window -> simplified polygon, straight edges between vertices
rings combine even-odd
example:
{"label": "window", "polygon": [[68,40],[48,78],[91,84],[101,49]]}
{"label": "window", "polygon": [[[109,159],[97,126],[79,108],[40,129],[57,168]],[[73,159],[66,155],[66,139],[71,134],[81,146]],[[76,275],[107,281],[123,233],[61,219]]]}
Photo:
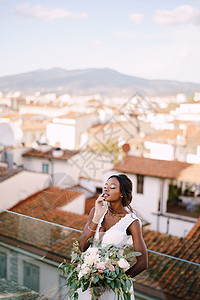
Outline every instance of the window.
{"label": "window", "polygon": [[142,175],[137,175],[137,193],[143,194],[143,190],[144,180],[144,176]]}
{"label": "window", "polygon": [[68,289],[66,286],[66,278],[62,276],[59,276],[59,300],[65,300],[67,299],[67,295]]}
{"label": "window", "polygon": [[7,261],[7,257],[5,253],[1,253],[0,251],[0,278],[6,278],[6,273]]}
{"label": "window", "polygon": [[42,164],[42,172],[45,173],[49,173],[49,164]]}
{"label": "window", "polygon": [[39,289],[39,267],[36,266],[32,264],[25,262],[24,263],[24,285],[32,290],[37,291],[38,293]]}

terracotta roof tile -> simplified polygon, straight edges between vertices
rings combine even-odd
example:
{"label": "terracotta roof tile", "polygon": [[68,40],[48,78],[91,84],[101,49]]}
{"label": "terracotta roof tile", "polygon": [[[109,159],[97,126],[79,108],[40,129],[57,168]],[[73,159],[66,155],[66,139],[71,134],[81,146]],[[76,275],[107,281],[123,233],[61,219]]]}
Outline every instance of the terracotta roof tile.
{"label": "terracotta roof tile", "polygon": [[95,205],[95,202],[98,196],[99,195],[96,195],[92,197],[86,199],[85,204],[85,214],[89,215],[89,214],[91,210]]}
{"label": "terracotta roof tile", "polygon": [[52,253],[64,258],[69,256],[73,242],[79,238],[80,233],[66,228],[59,227],[54,224],[59,224],[70,228],[74,228],[79,230],[83,230],[88,217],[87,215],[80,215],[58,209],[70,201],[71,201],[81,194],[80,192],[69,189],[62,190],[57,187],[50,187],[33,195],[15,205],[10,211],[47,221],[53,223],[53,224],[44,223],[40,221],[23,217],[23,219],[17,215],[5,212],[0,214],[0,240],[6,237],[12,238],[17,243],[21,242],[26,245],[30,245],[44,250],[48,253]]}
{"label": "terracotta roof tile", "polygon": [[[19,202],[13,207],[9,210],[13,211],[34,217],[46,220],[51,222],[56,221],[57,217],[60,217],[60,223],[56,222],[56,223],[68,226],[70,226],[65,224],[66,219],[70,220],[70,216],[75,222],[74,215],[77,215],[66,212],[58,211],[58,209],[82,194],[80,192],[70,189],[61,189],[57,187],[49,187],[31,196],[26,199]],[[70,224],[71,226],[71,221]]]}
{"label": "terracotta roof tile", "polygon": [[26,121],[21,124],[21,129],[24,131],[28,131],[41,130],[45,130],[46,128],[46,123],[41,121]]}
{"label": "terracotta roof tile", "polygon": [[22,171],[22,169],[18,168],[10,168],[0,167],[0,182],[7,179],[8,178]]}
{"label": "terracotta roof tile", "polygon": [[187,130],[179,129],[167,130],[163,130],[157,131],[153,133],[148,135],[145,137],[145,141],[148,141],[160,143],[170,143],[172,144],[177,143],[177,139],[179,135],[180,136],[185,140],[185,144],[188,145],[199,145],[200,141],[200,130],[199,125],[197,125],[189,124],[186,129]]}
{"label": "terracotta roof tile", "polygon": [[184,162],[174,161],[160,160],[141,157],[131,156],[127,155],[125,158],[114,166],[113,170],[119,171],[125,173],[138,174],[146,176],[158,177],[163,178],[178,179],[184,181],[195,182],[200,183],[200,164],[191,164]]}
{"label": "terracotta roof tile", "polygon": [[59,119],[78,119],[82,117],[88,116],[89,115],[93,115],[90,113],[85,113],[77,111],[72,111],[70,112],[69,112],[63,115],[56,117]]}
{"label": "terracotta roof tile", "polygon": [[[137,282],[144,284],[142,285],[153,287],[163,293],[164,292],[179,299],[189,299],[191,300],[200,298],[200,293],[199,286],[200,282],[199,271],[199,267],[188,263],[172,259],[173,258],[162,257],[150,252],[149,255],[149,269],[137,276]],[[148,230],[144,228],[143,231],[144,238],[148,249],[158,252],[160,252],[200,264],[200,240],[199,236],[200,232],[200,218],[185,238],[180,238]]]}
{"label": "terracotta roof tile", "polygon": [[[150,252],[149,255],[149,269],[137,276],[136,282],[171,296],[189,300],[200,299],[199,280],[199,268],[184,262],[161,256]],[[47,254],[44,255],[56,254],[62,257],[70,258],[69,257],[73,241],[77,240],[81,233],[71,231],[55,225],[46,224],[32,220],[23,218],[23,223],[18,216],[10,213],[2,213],[0,216],[0,239],[4,239],[6,236],[11,238],[16,241],[25,243],[45,250]],[[43,219],[52,222],[82,230],[87,220],[87,215],[80,216],[75,214],[57,210],[57,208],[65,202],[77,196],[76,191],[72,190],[65,192],[54,187],[51,187],[30,197],[13,207],[12,211],[18,212]],[[157,252],[161,252],[169,255],[200,263],[200,256],[198,252],[200,248],[200,240],[199,236],[200,230],[200,218],[186,237],[187,238],[180,238],[149,230],[144,228],[143,233],[144,239],[149,249]]]}
{"label": "terracotta roof tile", "polygon": [[32,149],[23,154],[24,157],[33,157],[53,159],[60,160],[67,160],[74,155],[78,153],[78,151],[73,150],[69,150],[65,149],[64,151],[62,148],[63,154],[63,155],[59,157],[52,156],[54,155],[52,153],[54,149],[53,147],[52,149],[46,152],[43,152],[36,149]]}
{"label": "terracotta roof tile", "polygon": [[177,136],[179,135],[183,135],[183,130],[179,129],[176,129],[172,130],[163,130],[157,131],[153,133],[146,136],[145,139],[147,141],[149,141],[161,143],[168,143],[170,139],[171,140],[176,140]]}

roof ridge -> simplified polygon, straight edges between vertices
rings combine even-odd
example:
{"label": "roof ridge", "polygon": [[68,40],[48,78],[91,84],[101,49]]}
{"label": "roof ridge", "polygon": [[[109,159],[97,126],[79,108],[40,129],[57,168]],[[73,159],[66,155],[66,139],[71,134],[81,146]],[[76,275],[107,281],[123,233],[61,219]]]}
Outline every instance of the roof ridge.
{"label": "roof ridge", "polygon": [[185,239],[190,240],[196,232],[197,230],[200,226],[200,216],[195,224],[186,236]]}

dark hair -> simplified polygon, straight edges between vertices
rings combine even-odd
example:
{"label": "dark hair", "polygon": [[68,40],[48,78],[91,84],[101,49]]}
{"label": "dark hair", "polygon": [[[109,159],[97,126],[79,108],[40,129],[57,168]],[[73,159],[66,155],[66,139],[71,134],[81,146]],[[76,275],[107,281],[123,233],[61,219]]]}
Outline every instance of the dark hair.
{"label": "dark hair", "polygon": [[128,207],[128,208],[132,213],[133,211],[130,205],[130,204],[132,200],[132,182],[127,175],[123,174],[118,174],[120,175],[112,175],[107,179],[109,180],[111,178],[117,178],[118,181],[120,185],[120,191],[122,194],[123,195],[122,200],[122,205]]}

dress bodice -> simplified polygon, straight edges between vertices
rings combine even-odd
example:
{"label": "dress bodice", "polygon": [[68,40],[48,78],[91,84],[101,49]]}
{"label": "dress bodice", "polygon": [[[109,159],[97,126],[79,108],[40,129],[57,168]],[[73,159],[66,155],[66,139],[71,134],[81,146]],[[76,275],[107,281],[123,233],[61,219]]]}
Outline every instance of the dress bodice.
{"label": "dress bodice", "polygon": [[96,230],[95,239],[101,239],[102,246],[104,247],[109,244],[113,244],[117,246],[118,248],[122,248],[124,245],[133,243],[132,237],[131,235],[127,235],[127,229],[132,222],[136,220],[139,220],[137,216],[133,213],[129,213],[127,214],[123,217],[114,225],[104,233],[102,239],[101,238],[99,230],[103,221],[104,217],[107,212],[107,210],[106,210],[99,223]]}

